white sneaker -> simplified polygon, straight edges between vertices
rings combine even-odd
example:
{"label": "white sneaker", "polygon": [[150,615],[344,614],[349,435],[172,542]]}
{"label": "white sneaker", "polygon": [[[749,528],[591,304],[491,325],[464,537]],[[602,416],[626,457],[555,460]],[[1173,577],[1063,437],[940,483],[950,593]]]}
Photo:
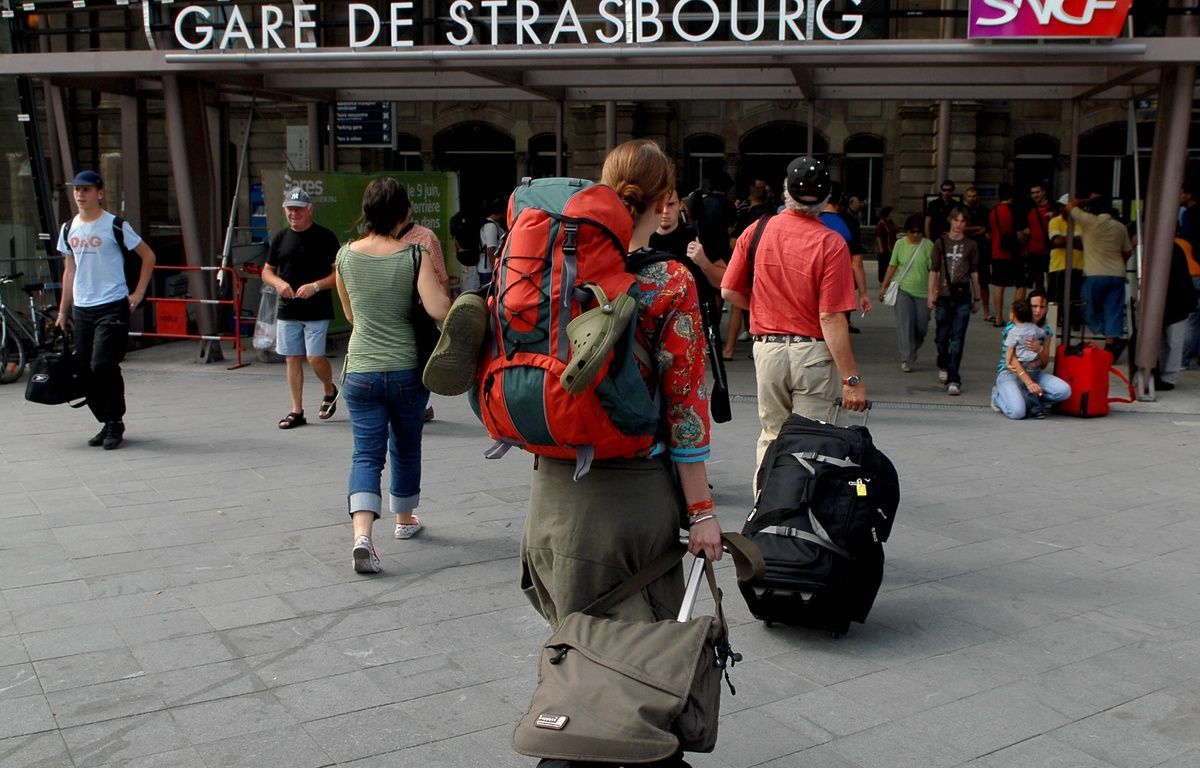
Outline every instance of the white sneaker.
{"label": "white sneaker", "polygon": [[989,402],[992,411],[996,413],[1002,413],[1001,409],[994,403],[996,402]]}
{"label": "white sneaker", "polygon": [[381,573],[381,562],[371,541],[367,536],[359,536],[355,542],[352,554],[354,570],[359,573]]}
{"label": "white sneaker", "polygon": [[947,385],[947,391],[948,395],[952,396],[956,396],[960,395],[961,391],[959,383],[951,383]]}
{"label": "white sneaker", "polygon": [[751,341],[751,336],[748,331],[742,331],[737,337],[737,341],[742,342]]}
{"label": "white sneaker", "polygon": [[945,384],[948,380],[948,371],[944,369],[939,369],[938,374],[938,378],[939,382]]}
{"label": "white sneaker", "polygon": [[422,528],[419,518],[415,515],[413,515],[415,522],[411,524],[397,524],[395,528],[394,538],[402,540],[414,537]]}
{"label": "white sneaker", "polygon": [[903,372],[908,373],[913,371],[912,366],[907,362],[901,362],[900,367]]}

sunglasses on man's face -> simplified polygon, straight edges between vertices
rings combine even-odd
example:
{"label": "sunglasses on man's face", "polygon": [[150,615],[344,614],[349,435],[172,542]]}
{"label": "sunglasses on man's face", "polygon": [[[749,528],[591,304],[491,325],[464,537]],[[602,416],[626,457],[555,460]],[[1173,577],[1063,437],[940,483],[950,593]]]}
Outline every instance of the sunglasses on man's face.
{"label": "sunglasses on man's face", "polygon": [[941,192],[946,193],[951,193],[955,190],[952,188],[942,188]]}

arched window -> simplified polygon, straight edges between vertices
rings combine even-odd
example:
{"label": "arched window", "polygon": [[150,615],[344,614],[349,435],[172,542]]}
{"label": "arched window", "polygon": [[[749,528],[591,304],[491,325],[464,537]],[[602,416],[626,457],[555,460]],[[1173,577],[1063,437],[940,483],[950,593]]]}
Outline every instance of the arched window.
{"label": "arched window", "polygon": [[438,170],[457,172],[459,177],[460,200],[463,207],[469,209],[481,208],[486,202],[508,196],[517,182],[515,143],[512,137],[487,123],[479,122],[459,123],[437,134],[434,139],[435,162]]}
{"label": "arched window", "polygon": [[1059,148],[1057,140],[1047,134],[1030,134],[1016,139],[1014,143],[1014,183],[1018,198],[1022,198],[1028,195],[1030,187],[1035,184],[1042,184],[1049,195],[1053,195]]}
{"label": "arched window", "polygon": [[858,134],[848,138],[843,146],[844,159],[842,167],[842,179],[846,195],[859,198],[862,207],[852,212],[857,216],[862,224],[869,224],[875,221],[875,213],[882,204],[880,197],[883,181],[883,163],[885,152],[885,143],[881,137],[871,134]]}
{"label": "arched window", "polygon": [[566,155],[567,147],[565,140],[562,144],[563,160],[561,173],[556,171],[556,138],[554,133],[542,133],[532,136],[528,143],[528,175],[533,178],[561,176],[567,175]]}
{"label": "arched window", "polygon": [[719,136],[712,134],[695,134],[686,138],[683,144],[685,159],[682,189],[682,194],[701,187],[716,172],[724,169],[724,140]]}
{"label": "arched window", "polygon": [[[807,126],[796,122],[782,121],[765,124],[755,128],[744,135],[739,144],[740,163],[739,168],[739,180],[747,185],[757,178],[765,181],[774,193],[776,200],[782,201],[782,183],[790,160],[807,153]],[[820,160],[828,157],[828,139],[814,130],[813,143],[813,155]]]}

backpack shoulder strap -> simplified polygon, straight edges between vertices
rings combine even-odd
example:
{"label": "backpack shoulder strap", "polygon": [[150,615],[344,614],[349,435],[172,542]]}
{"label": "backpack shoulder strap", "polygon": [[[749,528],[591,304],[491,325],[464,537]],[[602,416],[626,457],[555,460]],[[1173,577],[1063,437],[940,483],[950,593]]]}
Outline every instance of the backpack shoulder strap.
{"label": "backpack shoulder strap", "polygon": [[124,233],[123,229],[125,222],[121,217],[114,214],[112,229],[113,236],[123,254],[128,255],[131,253],[125,243]]}
{"label": "backpack shoulder strap", "polygon": [[755,257],[758,246],[764,231],[769,221],[776,213],[768,211],[761,216],[758,221],[753,235],[747,251],[747,257],[750,279],[753,283],[754,263]]}

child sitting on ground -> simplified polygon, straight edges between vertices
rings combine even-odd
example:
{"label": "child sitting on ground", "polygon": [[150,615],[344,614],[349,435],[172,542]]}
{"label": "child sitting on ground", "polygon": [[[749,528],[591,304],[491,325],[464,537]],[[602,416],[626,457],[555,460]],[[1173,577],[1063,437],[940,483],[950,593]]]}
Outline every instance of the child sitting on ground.
{"label": "child sitting on ground", "polygon": [[1046,338],[1046,330],[1033,322],[1032,306],[1025,300],[1013,301],[1011,312],[1012,325],[1005,338],[1005,355],[1006,365],[1023,384],[1023,392],[1026,402],[1028,415],[1037,418],[1045,418],[1044,406],[1040,402],[1041,389],[1037,382],[1041,371],[1040,352]]}

